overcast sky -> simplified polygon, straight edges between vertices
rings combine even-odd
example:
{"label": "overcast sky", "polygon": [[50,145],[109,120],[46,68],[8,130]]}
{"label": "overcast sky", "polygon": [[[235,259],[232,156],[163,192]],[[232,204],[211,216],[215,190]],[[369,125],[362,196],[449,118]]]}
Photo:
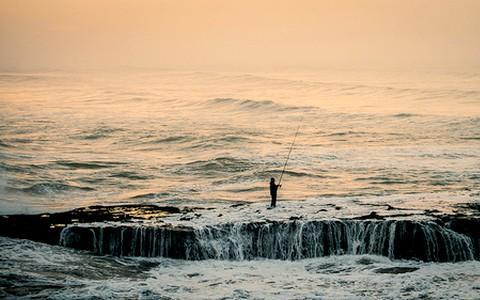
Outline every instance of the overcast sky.
{"label": "overcast sky", "polygon": [[0,70],[77,69],[108,69],[131,68],[174,69],[266,70],[364,67],[451,68],[480,68],[480,0],[294,0],[290,1],[276,0],[173,0],[169,1],[141,0],[0,0]]}

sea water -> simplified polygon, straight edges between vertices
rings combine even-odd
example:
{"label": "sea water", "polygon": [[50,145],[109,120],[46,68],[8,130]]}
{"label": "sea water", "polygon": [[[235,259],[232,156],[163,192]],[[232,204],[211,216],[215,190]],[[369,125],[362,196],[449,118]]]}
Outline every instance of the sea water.
{"label": "sea water", "polygon": [[395,194],[477,191],[480,185],[480,75],[475,73],[431,74],[348,72],[336,72],[322,74],[251,74],[172,72],[103,74],[91,73],[1,74],[0,79],[0,213],[27,213],[62,210],[94,204],[184,202],[193,201],[268,201],[268,182],[271,177],[279,178],[296,130],[301,126],[285,173],[279,201],[338,196],[379,196]]}
{"label": "sea water", "polygon": [[[206,205],[227,210],[230,204],[242,201],[269,204],[268,185],[270,177],[279,178],[297,128],[299,132],[279,192],[279,205],[288,200],[290,211],[296,203],[341,202],[344,209],[338,214],[355,216],[358,198],[379,205],[395,199],[423,209],[441,209],[453,202],[479,202],[480,179],[480,74],[452,72],[323,71],[305,73],[163,72],[100,73],[4,73],[0,75],[0,208],[1,214],[51,212],[97,204],[146,203],[176,205]],[[125,297],[222,298],[341,298],[384,297],[478,298],[480,275],[477,262],[447,263],[424,263],[358,255],[287,261],[268,260],[240,261],[210,260],[199,262],[177,260],[96,257],[86,253],[29,242],[1,238],[2,293],[9,296],[9,285],[17,296],[21,291],[55,298],[88,297]],[[335,210],[328,217],[337,217]]]}

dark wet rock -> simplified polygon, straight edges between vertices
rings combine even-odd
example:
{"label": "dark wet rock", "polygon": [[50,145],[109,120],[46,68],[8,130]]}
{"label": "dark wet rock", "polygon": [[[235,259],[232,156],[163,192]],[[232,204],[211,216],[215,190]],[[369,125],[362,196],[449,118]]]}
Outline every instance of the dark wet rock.
{"label": "dark wet rock", "polygon": [[457,204],[456,207],[458,207],[461,211],[472,212],[475,214],[480,214],[480,203],[463,203],[461,204]]}
{"label": "dark wet rock", "polygon": [[447,227],[456,232],[458,232],[467,236],[471,238],[474,249],[475,254],[475,259],[480,260],[480,218],[464,217],[459,218],[457,217],[448,216],[444,217],[442,221],[447,225]]}
{"label": "dark wet rock", "polygon": [[376,262],[376,261],[368,257],[363,257],[359,259],[355,262],[358,264],[363,265],[370,265]]}
{"label": "dark wet rock", "polygon": [[353,219],[360,220],[367,220],[372,219],[379,220],[383,220],[386,218],[384,217],[379,215],[374,211],[373,211],[368,215],[362,216],[353,218]]}
{"label": "dark wet rock", "polygon": [[[157,256],[186,259],[253,259],[261,257],[275,259],[299,259],[331,255],[352,254],[370,254],[387,256],[393,259],[414,259],[426,261],[459,261],[479,258],[480,246],[480,218],[471,216],[455,215],[436,216],[434,221],[424,221],[392,219],[391,215],[385,216],[372,212],[366,216],[350,219],[335,220],[318,219],[308,220],[301,216],[293,216],[286,220],[263,220],[241,223],[222,223],[193,227],[164,223],[160,221],[163,216],[173,213],[183,213],[179,220],[190,221],[202,216],[199,212],[181,210],[175,207],[160,207],[152,205],[125,205],[123,206],[95,206],[73,210],[68,212],[49,214],[0,216],[0,235],[16,238],[23,238],[85,250],[101,255],[140,256]],[[142,222],[138,220],[155,220],[155,222]]]}
{"label": "dark wet rock", "polygon": [[[414,209],[410,208],[406,208],[396,207],[389,204],[384,205],[386,206],[386,210],[417,210],[413,208]],[[383,205],[379,204],[381,205],[377,205],[380,206],[385,206]]]}
{"label": "dark wet rock", "polygon": [[335,267],[335,264],[333,263],[324,263],[320,264],[314,264],[308,265],[304,268],[308,271],[311,272],[321,273],[322,270],[329,269]]}
{"label": "dark wet rock", "polygon": [[237,203],[230,206],[231,207],[233,208],[243,206],[247,204],[245,203]]}
{"label": "dark wet rock", "polygon": [[180,213],[180,209],[172,206],[138,205],[103,206],[96,205],[94,206],[80,208],[65,212],[29,215],[4,215],[0,217],[0,235],[15,238],[22,238],[50,244],[58,244],[60,233],[65,226],[74,223],[87,223],[113,221],[122,222],[127,222],[137,219],[159,219],[169,214]]}
{"label": "dark wet rock", "polygon": [[180,211],[185,214],[185,213],[194,212],[201,210],[213,210],[216,208],[212,207],[185,207]]}
{"label": "dark wet rock", "polygon": [[386,274],[384,273],[391,274],[397,274],[408,273],[413,272],[419,269],[418,267],[391,267],[389,268],[379,268],[374,270],[375,273],[379,273]]}
{"label": "dark wet rock", "polygon": [[358,205],[365,206],[381,207],[385,207],[387,211],[392,210],[417,210],[412,208],[407,208],[395,207],[389,204],[373,203],[366,203],[356,200],[354,200],[352,201]]}
{"label": "dark wet rock", "polygon": [[335,274],[352,271],[354,267],[350,266],[345,266],[339,265],[332,263],[323,263],[325,264],[315,265],[310,265],[305,267],[305,268],[308,272],[324,274]]}

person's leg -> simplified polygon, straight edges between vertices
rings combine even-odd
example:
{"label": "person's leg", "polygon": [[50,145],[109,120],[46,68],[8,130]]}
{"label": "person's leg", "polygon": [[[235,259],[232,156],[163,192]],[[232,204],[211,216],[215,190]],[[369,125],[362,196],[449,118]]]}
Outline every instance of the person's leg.
{"label": "person's leg", "polygon": [[275,207],[276,207],[276,199],[277,195],[275,194],[273,194],[272,197],[272,205],[270,206]]}

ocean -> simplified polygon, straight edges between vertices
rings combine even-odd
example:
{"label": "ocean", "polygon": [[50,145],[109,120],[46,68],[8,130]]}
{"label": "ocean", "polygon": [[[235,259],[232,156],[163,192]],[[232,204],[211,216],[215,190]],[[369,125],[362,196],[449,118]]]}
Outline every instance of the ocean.
{"label": "ocean", "polygon": [[[53,213],[95,205],[107,206],[128,204],[202,208],[213,211],[193,220],[174,219],[176,225],[213,226],[220,214],[225,222],[241,223],[295,216],[304,219],[351,219],[366,215],[379,206],[377,213],[387,214],[390,206],[409,212],[397,218],[421,221],[430,219],[432,210],[441,214],[455,214],[461,205],[480,202],[480,74],[471,72],[371,71],[322,70],[314,72],[253,73],[146,71],[108,73],[96,72],[1,73],[0,81],[0,215]],[[358,299],[369,298],[480,299],[480,266],[478,260],[436,262],[381,256],[371,252],[336,253],[320,257],[282,257],[207,256],[207,260],[174,259],[170,257],[105,256],[59,246],[1,237],[0,295],[9,298],[35,296],[56,299],[74,298],[213,299],[227,298],[248,299]],[[298,127],[298,133],[278,194],[278,210],[267,210],[270,199],[268,185],[271,177],[279,178]]]}

